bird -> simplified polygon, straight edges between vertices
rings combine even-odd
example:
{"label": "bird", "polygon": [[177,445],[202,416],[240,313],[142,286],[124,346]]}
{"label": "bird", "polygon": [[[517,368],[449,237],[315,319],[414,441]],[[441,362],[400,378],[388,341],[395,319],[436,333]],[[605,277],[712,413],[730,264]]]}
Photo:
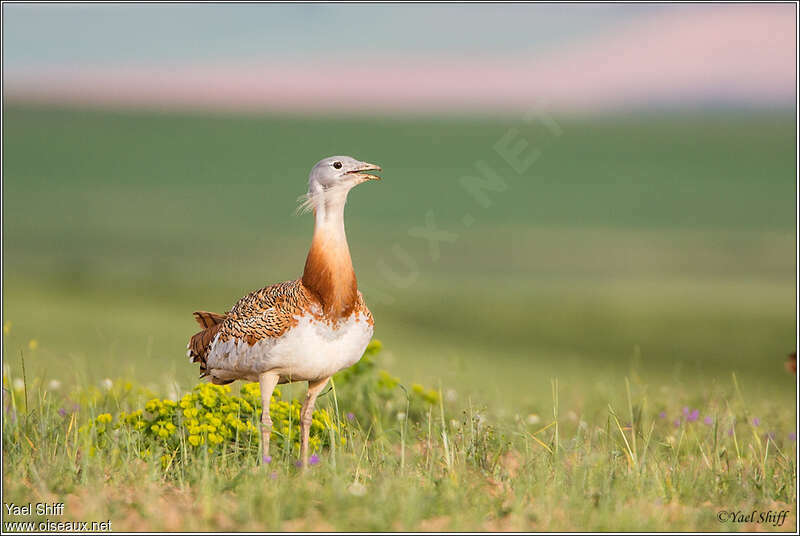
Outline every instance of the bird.
{"label": "bird", "polygon": [[262,402],[261,427],[261,463],[270,463],[269,446],[272,423],[269,412],[270,400],[276,385],[294,382],[309,382],[300,414],[301,444],[301,467],[308,466],[309,430],[317,397],[334,373],[351,366],[360,360],[373,335],[374,320],[358,287],[345,232],[344,210],[350,190],[360,184],[382,178],[370,172],[382,170],[380,166],[345,156],[332,156],[321,160],[314,165],[309,175],[307,193],[301,196],[297,213],[314,212],[314,231],[301,278],[271,285],[252,292],[241,298],[224,314],[196,310],[192,315],[202,329],[191,337],[187,347],[187,355],[191,363],[199,363],[201,378],[208,377],[213,384],[223,385],[238,380],[259,382]]}

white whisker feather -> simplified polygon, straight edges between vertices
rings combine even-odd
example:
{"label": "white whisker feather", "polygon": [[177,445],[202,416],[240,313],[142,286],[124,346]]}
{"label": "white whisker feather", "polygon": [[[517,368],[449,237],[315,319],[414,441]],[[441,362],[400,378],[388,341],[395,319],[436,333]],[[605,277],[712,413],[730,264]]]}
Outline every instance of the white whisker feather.
{"label": "white whisker feather", "polygon": [[294,213],[299,216],[316,210],[322,206],[327,199],[329,201],[338,197],[346,199],[347,192],[351,189],[352,185],[345,184],[331,186],[314,192],[310,191],[298,197],[297,201],[299,204]]}
{"label": "white whisker feather", "polygon": [[295,211],[295,215],[299,216],[311,212],[315,208],[316,204],[312,194],[310,193],[300,195],[297,199],[298,205]]}

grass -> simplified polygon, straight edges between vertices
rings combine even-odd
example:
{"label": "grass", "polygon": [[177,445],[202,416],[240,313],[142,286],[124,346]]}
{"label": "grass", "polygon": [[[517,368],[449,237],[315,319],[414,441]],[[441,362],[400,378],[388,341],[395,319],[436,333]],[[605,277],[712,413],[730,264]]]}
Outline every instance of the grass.
{"label": "grass", "polygon": [[[319,407],[331,416],[316,433],[323,438],[330,436],[332,446],[319,449],[319,460],[305,474],[295,466],[297,446],[281,451],[280,422],[273,433],[272,464],[258,466],[257,432],[212,445],[189,446],[190,427],[178,409],[175,451],[156,435],[119,424],[118,412],[145,408],[146,416],[157,407],[143,402],[151,395],[125,381],[64,393],[44,389],[37,381],[16,389],[8,383],[2,445],[7,461],[4,501],[22,504],[32,501],[66,501],[70,519],[113,520],[115,530],[613,530],[793,530],[795,522],[796,472],[795,442],[786,433],[795,423],[791,404],[776,409],[770,401],[752,402],[735,379],[700,396],[671,388],[669,394],[625,378],[612,387],[615,396],[606,406],[566,409],[561,401],[563,385],[553,379],[549,413],[497,418],[467,395],[388,385],[373,365],[345,378],[337,376],[336,388],[321,399]],[[784,524],[719,522],[719,511],[790,511]],[[41,521],[45,516],[4,516],[4,520]],[[258,411],[242,414],[257,430]]]}
{"label": "grass", "polygon": [[[793,530],[795,511],[783,526],[718,522],[718,510],[782,510],[796,499],[795,383],[781,363],[796,341],[794,115],[737,113],[558,120],[560,135],[538,122],[461,120],[429,121],[209,117],[23,107],[12,103],[4,108],[3,211],[3,352],[5,404],[13,406],[16,419],[3,418],[4,502],[66,501],[70,519],[113,519],[117,529],[583,530]],[[191,310],[225,311],[244,292],[299,275],[312,221],[290,215],[310,164],[325,154],[348,153],[383,165],[385,181],[354,190],[347,211],[349,238],[360,285],[376,318],[376,335],[386,347],[357,387],[343,381],[319,403],[340,421],[354,413],[346,448],[319,450],[320,464],[300,475],[289,452],[266,471],[256,466],[257,452],[234,455],[192,453],[168,471],[123,437],[93,456],[75,431],[99,415],[143,408],[149,397],[181,396],[195,387],[197,371],[182,358],[186,340],[195,330]],[[542,154],[529,170],[519,175],[492,148],[510,128],[517,128]],[[414,381],[442,393],[443,403],[406,408],[400,386],[389,399],[369,398],[379,383],[378,369],[386,369],[414,396]],[[474,173],[476,160],[485,160],[502,176],[507,189],[490,193],[487,208],[461,188],[459,178]],[[436,249],[418,235],[430,213],[435,227],[451,234]],[[14,386],[24,359],[28,406]],[[287,400],[302,396],[300,385],[283,390]],[[682,408],[700,411],[697,421],[689,421]],[[130,381],[133,395],[117,392]]]}

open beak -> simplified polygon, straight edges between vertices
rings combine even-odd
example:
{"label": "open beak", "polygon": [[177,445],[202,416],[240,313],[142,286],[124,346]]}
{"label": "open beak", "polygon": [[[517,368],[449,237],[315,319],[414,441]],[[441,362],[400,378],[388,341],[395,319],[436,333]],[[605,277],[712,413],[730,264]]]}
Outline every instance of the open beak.
{"label": "open beak", "polygon": [[366,172],[373,171],[382,171],[382,169],[379,165],[363,162],[362,162],[357,169],[346,172],[350,174],[356,175],[364,181],[371,180],[381,180],[381,177]]}

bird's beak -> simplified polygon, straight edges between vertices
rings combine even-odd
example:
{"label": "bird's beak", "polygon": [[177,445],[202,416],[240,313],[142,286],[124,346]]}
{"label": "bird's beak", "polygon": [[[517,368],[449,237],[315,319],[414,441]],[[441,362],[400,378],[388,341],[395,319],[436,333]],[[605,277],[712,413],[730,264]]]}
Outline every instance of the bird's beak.
{"label": "bird's beak", "polygon": [[382,169],[379,165],[363,162],[357,168],[346,173],[355,175],[359,178],[364,182],[368,180],[381,180],[381,177],[365,172],[372,171],[382,171]]}

